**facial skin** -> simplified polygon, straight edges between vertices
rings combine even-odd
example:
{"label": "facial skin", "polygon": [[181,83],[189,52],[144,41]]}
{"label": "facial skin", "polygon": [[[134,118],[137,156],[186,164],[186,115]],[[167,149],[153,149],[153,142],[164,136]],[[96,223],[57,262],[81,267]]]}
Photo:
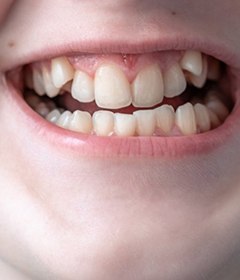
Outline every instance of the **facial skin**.
{"label": "facial skin", "polygon": [[[151,42],[158,40],[163,51],[165,42],[170,42],[166,48],[176,49],[180,38],[191,39],[192,45],[200,43],[203,49],[211,42],[228,50],[227,54],[221,54],[221,48],[215,52],[233,67],[240,68],[240,1],[200,1],[168,0],[136,1],[132,0],[114,1],[107,0],[97,1],[43,1],[18,0],[10,8],[11,1],[1,1],[0,26],[0,125],[1,129],[0,146],[0,278],[15,280],[55,280],[92,280],[96,279],[113,280],[123,279],[130,280],[238,280],[240,276],[240,156],[240,122],[236,115],[221,129],[208,139],[216,139],[217,144],[208,149],[177,153],[167,151],[161,155],[129,154],[112,156],[104,146],[102,155],[89,155],[75,148],[80,143],[67,136],[61,142],[50,137],[43,126],[35,126],[20,111],[2,77],[4,72],[20,65],[63,54],[68,42],[72,49],[79,52],[102,53],[138,52],[152,51]],[[193,136],[191,141],[186,138],[180,142],[190,144],[198,136]]]}

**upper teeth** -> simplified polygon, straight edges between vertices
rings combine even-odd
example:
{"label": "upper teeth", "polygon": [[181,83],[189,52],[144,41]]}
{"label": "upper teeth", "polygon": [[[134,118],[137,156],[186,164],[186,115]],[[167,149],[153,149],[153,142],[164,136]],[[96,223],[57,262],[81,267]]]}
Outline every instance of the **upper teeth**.
{"label": "upper teeth", "polygon": [[200,88],[204,85],[208,76],[216,79],[219,75],[219,66],[217,60],[211,60],[211,66],[209,76],[208,73],[208,62],[207,57],[196,51],[186,51],[182,58],[168,69],[162,71],[159,65],[155,63],[144,68],[137,74],[134,80],[130,83],[124,73],[118,65],[106,62],[98,67],[93,78],[83,71],[75,70],[66,57],[62,57],[56,58],[51,61],[51,70],[43,64],[41,70],[33,68],[33,87],[40,96],[45,93],[50,97],[54,97],[63,91],[61,89],[66,89],[71,92],[72,97],[81,102],[90,102],[95,101],[98,106],[105,109],[117,109],[129,106],[131,104],[136,107],[147,108],[153,107],[162,102],[164,97],[171,98],[180,95],[186,88],[186,80]]}

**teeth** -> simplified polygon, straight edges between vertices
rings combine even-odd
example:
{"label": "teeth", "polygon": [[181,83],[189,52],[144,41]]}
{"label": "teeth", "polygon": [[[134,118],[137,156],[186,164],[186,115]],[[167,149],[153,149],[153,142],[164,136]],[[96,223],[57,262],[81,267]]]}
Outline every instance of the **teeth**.
{"label": "teeth", "polygon": [[139,136],[150,136],[154,134],[155,128],[156,123],[155,114],[154,110],[138,110],[140,111],[136,111],[132,114],[136,117],[137,123],[136,131]]}
{"label": "teeth", "polygon": [[179,65],[180,64],[175,64],[167,70],[164,74],[163,78],[164,82],[164,96],[170,98],[180,95],[186,88],[187,85],[185,77],[182,70]]}
{"label": "teeth", "polygon": [[114,131],[117,136],[133,136],[135,135],[136,125],[136,119],[134,115],[129,114],[115,113],[114,115],[115,119],[114,124]]}
{"label": "teeth", "polygon": [[205,132],[210,130],[211,126],[211,122],[208,110],[203,104],[201,104],[198,103],[194,105],[194,107],[196,118],[197,127],[199,128],[200,132]]}
{"label": "teeth", "polygon": [[225,105],[218,99],[213,99],[209,101],[206,104],[207,107],[216,114],[221,121],[224,121],[229,114],[229,111]]}
{"label": "teeth", "polygon": [[68,58],[63,57],[59,57],[59,58],[52,59],[51,64],[51,73],[52,81],[55,87],[57,88],[61,88],[64,84],[73,79],[74,74],[74,70],[73,68],[67,59]]}
{"label": "teeth", "polygon": [[76,71],[74,77],[71,90],[72,94],[72,97],[80,102],[85,102],[83,103],[95,101],[94,100],[94,86],[93,79],[87,74],[81,71]]}
{"label": "teeth", "polygon": [[195,113],[193,107],[191,103],[187,103],[183,105],[178,107],[176,111],[176,123],[180,130],[184,135],[189,135],[194,134],[197,132],[196,123]]}
{"label": "teeth", "polygon": [[56,123],[60,116],[61,116],[61,112],[60,114],[59,110],[55,109],[49,113],[46,117],[47,120],[53,123]]}
{"label": "teeth", "polygon": [[163,105],[158,108],[155,109],[156,122],[157,128],[160,128],[165,134],[169,134],[172,130],[175,123],[175,116],[174,109],[172,106],[168,105]]}
{"label": "teeth", "polygon": [[198,88],[202,88],[204,85],[207,79],[208,67],[207,59],[204,55],[203,60],[203,65],[201,74],[197,76],[195,75],[189,75],[189,79],[192,84],[196,87]]}
{"label": "teeth", "polygon": [[43,80],[42,76],[39,70],[38,70],[34,68],[33,71],[33,85],[34,89],[38,95],[43,96],[45,92]]}
{"label": "teeth", "polygon": [[44,84],[45,92],[50,98],[52,98],[58,95],[59,91],[60,91],[59,88],[56,88],[52,81],[52,78],[50,73],[46,67],[44,66],[43,65],[42,71]]}
{"label": "teeth", "polygon": [[72,117],[69,125],[69,129],[77,132],[86,133],[91,133],[92,129],[92,119],[90,113],[82,111],[76,110],[72,115]]}
{"label": "teeth", "polygon": [[94,132],[99,136],[108,136],[112,135],[114,128],[114,115],[112,112],[108,111],[98,111],[93,114],[93,124]]}
{"label": "teeth", "polygon": [[197,76],[198,76],[202,73],[203,65],[202,60],[202,56],[201,52],[192,50],[188,50],[190,51],[186,51],[183,57],[180,62],[180,64],[182,68],[183,69]]}
{"label": "teeth", "polygon": [[57,125],[60,127],[65,128],[69,128],[70,120],[71,122],[72,113],[69,111],[64,111],[66,112],[62,113],[56,122],[56,126]]}
{"label": "teeth", "polygon": [[215,128],[221,125],[221,122],[218,117],[212,110],[208,109],[208,111],[211,123],[211,128]]}
{"label": "teeth", "polygon": [[37,113],[44,117],[48,115],[50,110],[49,109],[45,103],[44,102],[40,102],[36,107],[35,110]]}
{"label": "teeth", "polygon": [[99,67],[96,72],[95,77],[95,100],[97,105],[102,108],[114,109],[118,109],[120,108],[129,106],[132,102],[130,86],[128,81],[126,77],[122,71],[115,65],[106,64]]}
{"label": "teeth", "polygon": [[151,107],[158,104],[162,102],[164,96],[163,89],[163,80],[161,71],[158,66],[159,65],[153,64],[139,72],[132,85],[133,97],[133,102],[132,102],[135,107]]}

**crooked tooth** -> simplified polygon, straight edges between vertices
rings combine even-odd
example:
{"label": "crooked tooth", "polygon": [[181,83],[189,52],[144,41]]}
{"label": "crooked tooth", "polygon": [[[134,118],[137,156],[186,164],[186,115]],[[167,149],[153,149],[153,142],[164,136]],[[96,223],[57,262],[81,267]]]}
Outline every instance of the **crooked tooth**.
{"label": "crooked tooth", "polygon": [[114,109],[118,109],[120,108],[129,106],[132,102],[131,91],[129,83],[124,73],[115,65],[110,64],[106,64],[99,67],[96,72],[95,77],[94,83],[95,91],[95,101],[98,106],[102,108]]}
{"label": "crooked tooth", "polygon": [[114,128],[114,115],[112,112],[108,111],[103,111],[99,110],[101,111],[96,111],[93,115],[92,120],[93,118],[93,124],[94,132],[99,136],[108,136],[112,135]]}
{"label": "crooked tooth", "polygon": [[35,91],[39,96],[43,96],[45,93],[43,78],[41,72],[37,69],[34,68],[33,71],[33,86]]}
{"label": "crooked tooth", "polygon": [[61,88],[64,84],[73,79],[74,74],[74,70],[73,68],[66,57],[59,57],[51,60],[51,75],[53,83],[56,88]]}
{"label": "crooked tooth", "polygon": [[56,122],[56,125],[60,126],[58,127],[67,128],[65,129],[69,128],[70,120],[71,122],[72,113],[70,111],[66,111],[62,113]]}
{"label": "crooked tooth", "polygon": [[185,77],[181,68],[178,63],[177,63],[172,66],[166,71],[165,71],[163,76],[164,86],[164,96],[170,98],[180,95],[186,88],[187,84]]}
{"label": "crooked tooth", "polygon": [[72,97],[80,102],[87,103],[85,102],[90,102],[94,101],[94,86],[93,79],[87,74],[82,71],[76,71],[74,77],[71,90],[72,96]]}
{"label": "crooked tooth", "polygon": [[206,56],[204,56],[202,61],[203,65],[201,74],[197,76],[197,75],[190,74],[189,77],[190,82],[196,87],[198,88],[202,88],[204,85],[207,79],[208,65],[207,59]]}
{"label": "crooked tooth", "polygon": [[180,62],[181,68],[197,76],[198,76],[202,73],[203,65],[202,60],[202,56],[201,52],[192,50],[187,50],[189,51],[186,51]]}
{"label": "crooked tooth", "polygon": [[192,104],[188,102],[188,103],[178,107],[176,111],[176,123],[180,130],[184,135],[189,135],[197,133],[196,120],[195,113]]}
{"label": "crooked tooth", "polygon": [[194,107],[196,118],[197,127],[199,128],[200,132],[205,132],[210,130],[211,126],[211,122],[208,109],[207,108],[205,105],[198,103],[194,105]]}
{"label": "crooked tooth", "polygon": [[175,122],[175,114],[174,109],[172,106],[168,105],[163,105],[159,107],[155,109],[154,108],[156,119],[156,126],[162,130],[165,134],[169,134],[172,130]]}
{"label": "crooked tooth", "polygon": [[135,135],[136,125],[136,119],[134,115],[130,114],[115,113],[114,116],[114,131],[117,136],[133,136]]}
{"label": "crooked tooth", "polygon": [[90,113],[83,111],[76,110],[72,115],[71,120],[69,125],[69,129],[73,131],[84,133],[90,133],[92,130],[92,119]]}
{"label": "crooked tooth", "polygon": [[140,71],[135,79],[132,84],[133,100],[132,104],[136,107],[151,107],[158,104],[162,102],[164,96],[163,79],[161,71],[157,64],[155,64],[147,67]]}
{"label": "crooked tooth", "polygon": [[55,109],[51,111],[46,117],[47,120],[53,123],[57,123],[56,122],[59,118],[61,115],[61,114],[58,109]]}
{"label": "crooked tooth", "polygon": [[138,110],[140,111],[136,111],[132,114],[136,117],[137,122],[136,129],[137,134],[140,136],[152,136],[155,130],[156,122],[155,114],[154,110]]}
{"label": "crooked tooth", "polygon": [[45,91],[47,95],[51,98],[57,96],[60,90],[58,89],[60,88],[55,87],[55,85],[53,84],[51,75],[49,70],[44,66],[42,68],[42,72],[44,84]]}

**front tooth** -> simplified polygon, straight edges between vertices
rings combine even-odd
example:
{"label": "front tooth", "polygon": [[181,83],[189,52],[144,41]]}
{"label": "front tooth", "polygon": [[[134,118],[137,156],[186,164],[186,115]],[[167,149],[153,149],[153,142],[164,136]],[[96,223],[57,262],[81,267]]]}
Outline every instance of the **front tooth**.
{"label": "front tooth", "polygon": [[90,113],[82,111],[76,110],[72,115],[72,117],[69,125],[69,129],[77,132],[86,133],[90,133],[92,130],[92,119]]}
{"label": "front tooth", "polygon": [[56,122],[59,118],[61,115],[61,114],[58,109],[55,109],[51,111],[46,117],[47,120],[53,123],[57,123]]}
{"label": "front tooth", "polygon": [[136,131],[139,136],[152,136],[155,130],[156,122],[155,114],[154,110],[138,110],[140,111],[136,111],[133,113],[136,118],[137,122],[137,124]]}
{"label": "front tooth", "polygon": [[111,64],[106,64],[99,67],[96,72],[95,77],[94,83],[95,91],[95,101],[98,106],[102,108],[114,109],[118,109],[120,108],[129,106],[132,102],[130,85],[126,77],[122,71],[116,66]]}
{"label": "front tooth", "polygon": [[164,86],[164,96],[170,98],[180,95],[186,88],[187,85],[185,77],[182,70],[179,65],[178,63],[177,63],[172,66],[166,71],[165,72],[163,76]]}
{"label": "front tooth", "polygon": [[114,115],[112,112],[108,111],[96,111],[93,115],[93,124],[94,132],[99,136],[109,136],[113,133],[114,127]]}
{"label": "front tooth", "polygon": [[115,113],[114,118],[115,118],[114,125],[114,131],[116,135],[121,136],[131,136],[135,135],[136,125],[136,118],[134,115],[130,114]]}
{"label": "front tooth", "polygon": [[34,89],[38,95],[43,96],[45,93],[44,85],[43,80],[43,78],[39,70],[34,68],[33,71],[33,85]]}
{"label": "front tooth", "polygon": [[80,102],[85,102],[83,103],[95,101],[94,100],[94,87],[93,80],[89,75],[82,71],[76,71],[74,77],[71,90],[72,96],[72,97]]}
{"label": "front tooth", "polygon": [[168,105],[163,105],[155,109],[156,123],[157,127],[161,129],[164,133],[169,134],[171,131],[174,125],[175,119],[175,114],[174,109],[172,106]]}
{"label": "front tooth", "polygon": [[64,84],[73,79],[74,74],[74,70],[73,68],[66,57],[59,57],[51,60],[51,75],[53,83],[56,88],[61,88]]}
{"label": "front tooth", "polygon": [[135,79],[132,84],[133,98],[133,102],[132,102],[135,107],[151,107],[158,104],[162,102],[164,96],[163,79],[161,71],[157,64],[155,64],[147,67],[140,71]]}
{"label": "front tooth", "polygon": [[196,118],[196,122],[198,127],[200,131],[200,132],[204,132],[209,131],[211,127],[211,123],[209,114],[208,110],[205,105],[198,103],[194,105],[194,107]]}
{"label": "front tooth", "polygon": [[202,72],[201,74],[197,76],[197,75],[190,74],[189,77],[190,82],[196,87],[198,88],[202,88],[204,85],[207,79],[208,68],[208,64],[207,59],[204,55],[203,59],[203,63]]}
{"label": "front tooth", "polygon": [[53,84],[51,75],[48,69],[44,66],[43,66],[42,70],[44,85],[45,91],[47,95],[51,98],[57,96],[59,92],[59,88],[55,87],[55,85]]}
{"label": "front tooth", "polygon": [[180,130],[184,135],[189,135],[197,133],[196,120],[195,113],[192,104],[188,102],[188,103],[178,107],[176,111],[176,123]]}
{"label": "front tooth", "polygon": [[180,62],[181,68],[197,76],[198,76],[202,73],[203,65],[202,60],[202,56],[201,52],[192,50],[187,50],[189,51],[186,51],[183,57]]}
{"label": "front tooth", "polygon": [[57,125],[60,127],[65,128],[69,128],[70,120],[71,122],[72,113],[69,111],[64,111],[66,112],[62,113],[56,122],[56,126]]}

